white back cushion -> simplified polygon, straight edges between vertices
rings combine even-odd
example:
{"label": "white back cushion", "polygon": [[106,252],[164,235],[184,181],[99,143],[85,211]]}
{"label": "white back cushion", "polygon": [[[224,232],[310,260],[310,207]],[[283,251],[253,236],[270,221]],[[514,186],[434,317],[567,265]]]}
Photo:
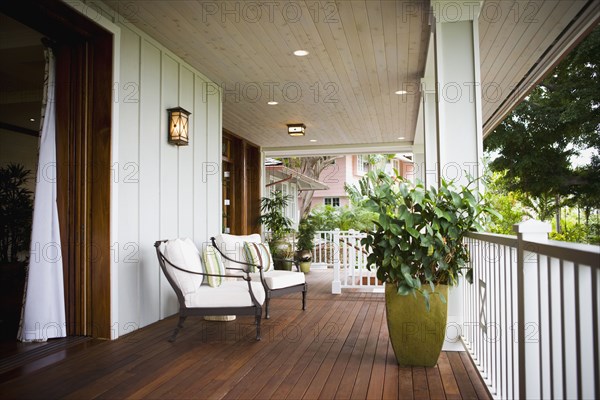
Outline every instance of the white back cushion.
{"label": "white back cushion", "polygon": [[[196,272],[203,272],[202,264],[199,252],[192,240],[188,238],[182,239],[178,239],[180,238],[167,241],[164,247],[164,255],[166,259],[177,267]],[[192,274],[177,270],[167,263],[165,263],[166,269],[173,279],[184,295],[195,292],[199,288],[203,280],[203,275]]]}
{"label": "white back cushion", "polygon": [[[235,260],[245,262],[246,258],[244,252],[244,242],[261,243],[261,237],[259,234],[241,235],[220,234],[215,237],[216,244],[223,254]],[[244,265],[231,262],[223,257],[223,261],[225,268],[241,268],[245,267]]]}

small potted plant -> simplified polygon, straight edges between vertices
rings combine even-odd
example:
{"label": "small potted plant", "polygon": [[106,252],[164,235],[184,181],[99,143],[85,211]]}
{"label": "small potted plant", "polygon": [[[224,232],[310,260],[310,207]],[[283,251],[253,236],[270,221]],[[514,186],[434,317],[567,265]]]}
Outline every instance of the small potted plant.
{"label": "small potted plant", "polygon": [[272,254],[275,267],[277,269],[292,270],[292,265],[293,249],[288,237],[292,231],[292,222],[285,214],[285,209],[288,203],[291,199],[291,195],[285,195],[278,190],[272,193],[270,197],[263,197],[261,200],[261,214],[259,221],[268,233],[267,237],[267,241]]}
{"label": "small potted plant", "polygon": [[[467,232],[481,230],[480,219],[490,213],[498,215],[468,185],[457,190],[450,184],[442,180],[439,187],[426,189],[422,184],[413,185],[401,179],[393,178],[382,172],[370,172],[360,180],[360,189],[365,207],[378,214],[374,230],[368,232],[362,243],[370,253],[367,260],[368,268],[377,267],[377,278],[385,283],[386,311],[391,340],[399,365],[432,366],[436,364],[444,341],[447,315],[446,299],[449,286],[457,285],[460,274],[472,283],[472,269],[469,263],[469,250],[463,239]],[[402,327],[414,326],[420,331],[408,336]]]}
{"label": "small potted plant", "polygon": [[310,216],[307,217],[301,219],[298,226],[298,232],[296,245],[297,249],[296,254],[296,259],[298,262],[300,270],[305,273],[309,273],[312,259],[312,251],[314,247],[314,237],[316,230],[316,226],[313,222]]}
{"label": "small potted plant", "polygon": [[33,207],[33,193],[28,189],[27,184],[31,177],[31,171],[26,169],[23,165],[12,163],[0,168],[0,298],[0,337],[15,339],[20,319],[28,258],[27,251],[30,245]]}

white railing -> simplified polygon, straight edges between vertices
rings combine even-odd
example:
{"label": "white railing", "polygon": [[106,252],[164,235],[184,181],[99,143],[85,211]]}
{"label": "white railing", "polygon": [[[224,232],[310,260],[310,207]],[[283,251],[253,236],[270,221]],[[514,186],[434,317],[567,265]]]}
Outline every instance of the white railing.
{"label": "white railing", "polygon": [[312,262],[314,264],[325,264],[328,268],[333,268],[334,252],[339,251],[339,247],[334,247],[334,231],[317,231],[313,240],[314,244]]}
{"label": "white railing", "polygon": [[471,263],[474,269],[473,285],[463,284],[463,340],[493,395],[497,398],[600,398],[599,325],[600,250],[598,246],[584,245],[547,240],[549,225],[534,221],[529,221],[516,226],[518,236],[471,233],[467,239],[471,254]]}
{"label": "white railing", "polygon": [[347,231],[333,230],[335,231],[320,231],[315,234],[315,247],[313,251],[313,262],[321,263],[325,263],[333,268],[332,294],[340,294],[343,288],[353,288],[373,290],[383,290],[383,284],[377,280],[375,267],[370,270],[366,267],[367,252],[359,241],[367,235],[363,233],[351,230]]}

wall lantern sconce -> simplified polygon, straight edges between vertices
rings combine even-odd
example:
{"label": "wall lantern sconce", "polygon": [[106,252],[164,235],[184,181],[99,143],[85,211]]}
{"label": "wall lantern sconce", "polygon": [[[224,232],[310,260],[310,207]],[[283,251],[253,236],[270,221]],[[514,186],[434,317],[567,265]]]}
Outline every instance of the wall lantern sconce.
{"label": "wall lantern sconce", "polygon": [[188,120],[191,113],[180,107],[167,109],[168,113],[168,142],[180,146],[184,146],[188,145],[189,139],[189,130]]}
{"label": "wall lantern sconce", "polygon": [[306,128],[304,124],[289,124],[287,125],[288,129],[288,134],[291,136],[295,137],[300,136],[304,136],[305,134],[305,130]]}

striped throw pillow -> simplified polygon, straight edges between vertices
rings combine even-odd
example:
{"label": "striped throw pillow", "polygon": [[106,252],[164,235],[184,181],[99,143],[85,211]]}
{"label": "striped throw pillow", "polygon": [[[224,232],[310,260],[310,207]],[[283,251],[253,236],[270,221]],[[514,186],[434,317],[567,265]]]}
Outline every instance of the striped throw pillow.
{"label": "striped throw pillow", "polygon": [[[203,258],[205,266],[206,273],[210,274],[225,275],[225,270],[221,256],[221,255],[212,245],[208,245],[203,253]],[[212,287],[217,287],[221,285],[223,280],[223,276],[207,276],[208,285]]]}
{"label": "striped throw pillow", "polygon": [[[244,250],[247,262],[257,265],[261,265],[263,268],[263,272],[267,272],[273,268],[273,260],[269,248],[267,244],[263,243],[244,242]],[[255,272],[253,266],[251,272]]]}

